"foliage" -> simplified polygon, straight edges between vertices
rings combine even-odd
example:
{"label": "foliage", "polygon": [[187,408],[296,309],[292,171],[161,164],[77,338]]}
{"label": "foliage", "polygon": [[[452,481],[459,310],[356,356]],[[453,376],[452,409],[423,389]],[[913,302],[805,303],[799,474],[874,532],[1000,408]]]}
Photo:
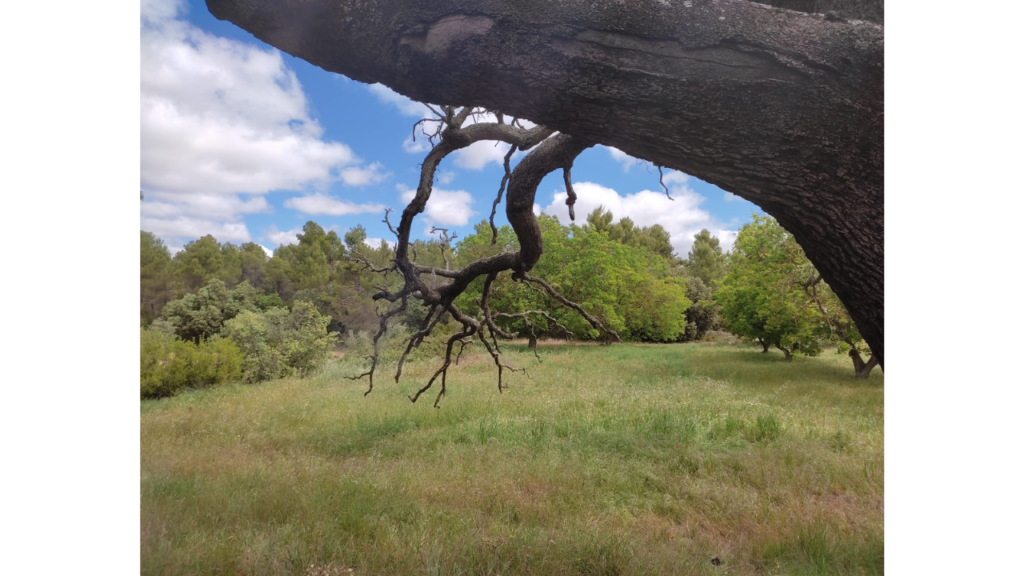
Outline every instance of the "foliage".
{"label": "foliage", "polygon": [[714,301],[721,306],[721,314],[727,329],[736,335],[753,340],[758,340],[780,348],[788,358],[795,354],[813,355],[819,352],[820,319],[802,285],[813,269],[793,237],[781,227],[775,219],[754,213],[752,222],[741,228],[730,258],[731,267],[714,296]]}
{"label": "foliage", "polygon": [[172,297],[171,280],[171,257],[169,251],[162,241],[150,232],[141,231],[140,274],[141,319],[144,326],[149,324],[158,316],[161,309]]}
{"label": "foliage", "polygon": [[[545,280],[570,301],[577,302],[626,340],[653,341],[674,341],[685,332],[685,312],[690,303],[685,294],[685,282],[672,274],[666,259],[643,248],[612,240],[607,232],[596,226],[563,226],[552,216],[542,215],[539,219],[545,251],[531,273]],[[492,286],[491,309],[497,312],[520,313],[530,310],[543,310],[580,339],[595,339],[600,333],[575,311],[563,306],[542,293],[514,281],[507,274],[498,277]],[[490,241],[492,234],[488,225],[482,222],[476,226],[476,233],[463,239],[456,249],[457,261],[460,265],[483,256],[516,249],[513,230],[506,226],[500,230],[498,244],[491,246]],[[460,299],[460,306],[472,312],[482,292],[483,280],[478,278]],[[532,316],[530,322],[539,335],[563,336],[562,330],[542,316]],[[531,329],[523,319],[499,319],[499,323],[525,337]]]}
{"label": "foliage", "polygon": [[306,375],[321,367],[328,358],[330,351],[337,339],[337,334],[327,331],[328,317],[321,315],[313,304],[305,301],[294,302],[291,312],[284,308],[272,308],[264,312],[249,310],[244,311],[225,323],[222,334],[236,343],[246,357],[243,364],[246,381],[255,382],[279,378],[293,374]]}
{"label": "foliage", "polygon": [[141,395],[143,399],[171,396],[187,388],[203,388],[238,379],[241,375],[242,353],[232,341],[217,338],[197,343],[183,341],[158,330],[141,330]]}
{"label": "foliage", "polygon": [[674,250],[670,242],[670,234],[659,224],[655,224],[649,227],[637,227],[630,218],[625,217],[616,223],[611,223],[614,217],[612,211],[606,211],[600,206],[587,216],[585,227],[590,227],[597,231],[607,233],[610,240],[634,247],[643,248],[652,253],[657,254],[669,260],[675,260]]}
{"label": "foliage", "polygon": [[[806,284],[805,290],[811,298],[819,315],[820,323],[819,329],[820,337],[837,345],[837,353],[849,355],[853,361],[856,376],[860,378],[866,377],[875,364],[873,359],[865,363],[863,356],[872,354],[847,310],[829,285],[819,278],[816,283],[812,277]],[[818,274],[815,270],[812,274]]]}
{"label": "foliage", "polygon": [[685,312],[686,321],[685,334],[680,338],[683,342],[700,340],[710,331],[718,328],[721,323],[717,306],[711,298],[713,294],[712,288],[708,286],[697,276],[686,278],[686,296],[693,303]]}
{"label": "foliage", "polygon": [[725,275],[726,257],[722,252],[718,238],[713,237],[707,229],[703,229],[695,236],[693,245],[686,260],[683,261],[683,266],[688,276],[700,278],[704,285],[711,287]]}
{"label": "foliage", "polygon": [[172,324],[178,337],[184,340],[190,340],[197,343],[219,333],[223,324],[244,310],[253,310],[257,308],[256,303],[259,293],[245,281],[232,290],[228,289],[221,279],[214,279],[193,294],[187,294],[181,298],[170,302],[164,307],[161,317]]}
{"label": "foliage", "polygon": [[183,286],[184,290],[190,292],[198,289],[219,276],[223,262],[221,246],[212,235],[207,235],[188,243],[174,257],[174,274],[177,281]]}

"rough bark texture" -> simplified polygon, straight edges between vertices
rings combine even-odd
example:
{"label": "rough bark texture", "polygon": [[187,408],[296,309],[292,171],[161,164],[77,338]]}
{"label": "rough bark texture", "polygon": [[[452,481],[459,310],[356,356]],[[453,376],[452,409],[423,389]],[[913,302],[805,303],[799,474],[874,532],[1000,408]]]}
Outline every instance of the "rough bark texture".
{"label": "rough bark texture", "polygon": [[849,354],[853,361],[855,370],[855,378],[862,379],[867,378],[874,367],[879,363],[877,357],[873,356],[865,363],[855,347],[850,350]]}
{"label": "rough bark texture", "polygon": [[809,2],[803,8],[813,12],[828,3],[830,15],[799,12],[741,0],[589,0],[552,1],[440,0],[206,0],[213,15],[232,21],[273,46],[321,67],[364,82],[380,82],[413,99],[444,104],[481,106],[525,118],[587,141],[614,146],[630,154],[698,177],[759,205],[791,232],[848,309],[881,365],[884,351],[883,162],[883,26],[849,17],[881,18],[880,2]]}

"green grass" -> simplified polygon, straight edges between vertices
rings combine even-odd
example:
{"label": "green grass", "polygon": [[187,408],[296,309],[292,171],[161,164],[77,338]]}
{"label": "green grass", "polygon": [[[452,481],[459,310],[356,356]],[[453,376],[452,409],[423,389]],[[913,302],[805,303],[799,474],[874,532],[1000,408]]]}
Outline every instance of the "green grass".
{"label": "green grass", "polygon": [[883,572],[883,377],[877,370],[868,380],[855,380],[849,359],[835,354],[785,363],[779,354],[761,354],[758,347],[699,344],[681,345],[541,346],[541,364],[525,349],[506,346],[506,361],[528,368],[532,380],[518,373],[509,378],[510,389],[498,394],[493,366],[483,354],[472,355],[450,374],[448,393],[435,410],[431,392],[412,405],[406,397],[429,378],[433,363],[409,364],[399,385],[382,372],[373,392],[364,398],[366,383],[342,379],[358,366],[340,361],[315,378],[223,387],[142,403],[141,549],[143,574],[622,574],[874,574]]}

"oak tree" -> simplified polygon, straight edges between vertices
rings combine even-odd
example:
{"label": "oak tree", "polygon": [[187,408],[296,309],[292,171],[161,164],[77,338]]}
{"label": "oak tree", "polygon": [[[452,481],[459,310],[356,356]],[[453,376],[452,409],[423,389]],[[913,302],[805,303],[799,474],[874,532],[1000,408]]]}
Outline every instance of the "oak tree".
{"label": "oak tree", "polygon": [[379,82],[417,101],[486,108],[533,121],[572,139],[563,146],[605,144],[638,157],[703,179],[756,204],[789,230],[848,309],[882,365],[884,346],[883,90],[884,36],[882,1],[745,0],[508,2],[495,0],[383,0],[371,3],[348,0],[206,0],[212,15],[235,23],[267,43],[322,68],[367,83]]}

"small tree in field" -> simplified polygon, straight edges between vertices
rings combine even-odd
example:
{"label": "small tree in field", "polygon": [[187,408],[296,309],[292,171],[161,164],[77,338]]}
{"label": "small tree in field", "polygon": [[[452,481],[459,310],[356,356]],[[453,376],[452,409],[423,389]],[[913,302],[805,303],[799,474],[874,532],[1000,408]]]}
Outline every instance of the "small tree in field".
{"label": "small tree in field", "polygon": [[754,214],[754,221],[741,229],[733,248],[730,271],[722,280],[714,298],[721,307],[721,315],[727,329],[738,336],[758,341],[766,353],[771,345],[783,352],[787,360],[792,358],[794,353],[817,354],[816,342],[819,319],[800,281],[810,265],[796,241],[773,218]]}
{"label": "small tree in field", "polygon": [[[837,343],[839,353],[847,353],[853,361],[856,378],[867,378],[874,367],[878,364],[878,360],[864,341],[846,308],[828,285],[813,268],[809,278],[802,286],[819,314],[820,330],[823,336]],[[863,354],[869,354],[870,358],[866,362],[863,358]]]}
{"label": "small tree in field", "polygon": [[762,217],[755,214],[753,223],[744,226],[737,239],[731,258],[731,268],[714,298],[722,307],[722,315],[729,330],[738,335],[761,342],[765,352],[773,345],[783,351],[788,359],[798,350],[804,353],[817,353],[819,340],[837,343],[840,353],[847,352],[853,361],[856,378],[866,378],[878,363],[873,354],[866,362],[862,355],[870,353],[847,310],[788,233],[772,217]]}

